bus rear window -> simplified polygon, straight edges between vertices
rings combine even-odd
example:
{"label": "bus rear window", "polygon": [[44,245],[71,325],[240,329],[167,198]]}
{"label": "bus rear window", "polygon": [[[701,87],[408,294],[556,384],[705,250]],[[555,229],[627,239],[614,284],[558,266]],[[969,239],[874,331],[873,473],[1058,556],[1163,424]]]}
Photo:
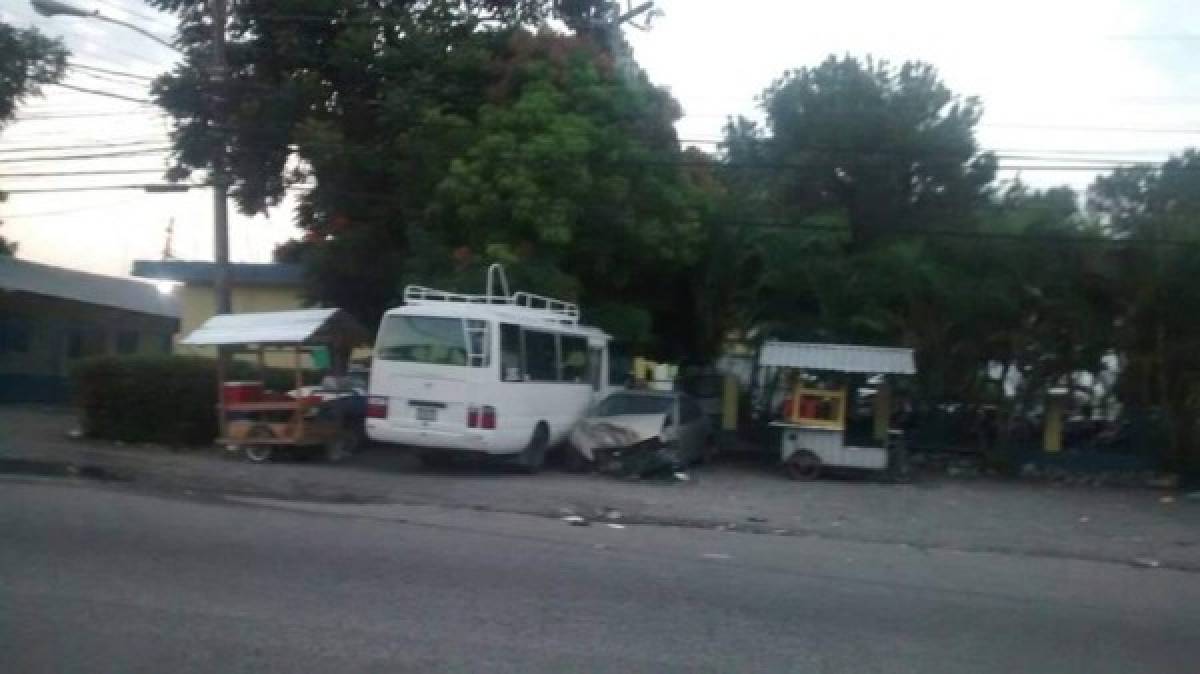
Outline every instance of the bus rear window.
{"label": "bus rear window", "polygon": [[488,365],[488,353],[487,322],[453,318],[392,315],[384,317],[376,347],[376,357],[381,360],[443,365],[484,367]]}

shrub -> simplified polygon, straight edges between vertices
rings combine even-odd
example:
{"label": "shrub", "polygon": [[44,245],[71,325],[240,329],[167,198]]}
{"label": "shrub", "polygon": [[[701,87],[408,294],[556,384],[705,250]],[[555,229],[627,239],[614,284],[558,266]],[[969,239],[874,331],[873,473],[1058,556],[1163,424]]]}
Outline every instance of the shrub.
{"label": "shrub", "polygon": [[[154,442],[172,445],[208,445],[217,435],[216,403],[217,389],[215,361],[207,357],[176,356],[103,357],[81,361],[72,372],[73,386],[85,433],[91,437],[128,442]],[[268,389],[287,391],[294,385],[294,375],[290,370],[269,368],[263,376],[249,363],[233,361],[227,379],[264,379]],[[317,376],[316,372],[305,372],[305,383],[312,383]]]}

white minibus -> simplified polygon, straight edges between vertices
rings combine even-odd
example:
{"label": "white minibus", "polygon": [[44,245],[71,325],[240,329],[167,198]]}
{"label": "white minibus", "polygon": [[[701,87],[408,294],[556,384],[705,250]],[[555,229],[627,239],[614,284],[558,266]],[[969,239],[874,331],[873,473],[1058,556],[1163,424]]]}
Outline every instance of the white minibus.
{"label": "white minibus", "polygon": [[[366,426],[368,436],[375,441],[422,448],[421,459],[431,463],[455,450],[509,456],[530,473],[541,468],[547,449],[561,442],[593,402],[607,393],[610,337],[598,329],[580,325],[577,305],[523,292],[509,294],[502,268],[495,264],[489,271],[486,295],[465,295],[411,285],[405,289],[405,304],[384,314],[375,344],[370,376]],[[494,279],[499,279],[503,294],[494,294]]]}

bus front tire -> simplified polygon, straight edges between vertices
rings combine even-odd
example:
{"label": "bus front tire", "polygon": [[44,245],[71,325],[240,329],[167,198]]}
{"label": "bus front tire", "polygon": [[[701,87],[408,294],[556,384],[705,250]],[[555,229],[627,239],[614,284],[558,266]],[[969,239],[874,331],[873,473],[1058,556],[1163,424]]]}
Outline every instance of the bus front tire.
{"label": "bus front tire", "polygon": [[543,466],[549,443],[549,430],[545,422],[539,422],[535,428],[529,444],[517,456],[517,466],[524,472],[531,474],[539,472]]}

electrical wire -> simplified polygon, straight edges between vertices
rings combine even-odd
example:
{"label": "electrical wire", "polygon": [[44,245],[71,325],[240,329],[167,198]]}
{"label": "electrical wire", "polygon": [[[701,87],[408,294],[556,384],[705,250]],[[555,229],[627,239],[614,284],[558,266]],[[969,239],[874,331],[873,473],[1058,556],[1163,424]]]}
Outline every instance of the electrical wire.
{"label": "electrical wire", "polygon": [[165,192],[180,192],[187,191],[194,187],[204,187],[204,185],[187,183],[145,183],[139,184],[104,185],[60,187],[50,188],[29,188],[5,189],[4,192],[8,194],[66,193],[77,192],[106,191],[126,190],[133,189],[149,191],[161,190]]}
{"label": "electrical wire", "polygon": [[36,152],[63,151],[87,149],[117,148],[156,144],[160,145],[165,141],[161,137],[151,139],[119,141],[110,142],[84,143],[68,145],[52,145],[13,147],[7,147],[0,143],[0,154],[16,152]]}
{"label": "electrical wire", "polygon": [[0,178],[60,177],[114,175],[162,174],[166,172],[166,168],[156,168],[154,169],[116,169],[46,172],[20,172],[0,173]]}
{"label": "electrical wire", "polygon": [[149,82],[154,80],[155,76],[150,76],[109,69],[71,61],[67,64],[68,68],[86,71],[93,71],[103,74],[132,79],[141,80]]}
{"label": "electrical wire", "polygon": [[172,149],[169,145],[159,147],[131,150],[83,154],[20,158],[0,158],[0,163],[19,163],[53,161],[104,159],[122,157],[131,157],[168,152]]}
{"label": "electrical wire", "polygon": [[153,104],[153,101],[146,99],[139,99],[110,92],[82,87],[60,82],[51,85],[80,92],[143,104]]}

